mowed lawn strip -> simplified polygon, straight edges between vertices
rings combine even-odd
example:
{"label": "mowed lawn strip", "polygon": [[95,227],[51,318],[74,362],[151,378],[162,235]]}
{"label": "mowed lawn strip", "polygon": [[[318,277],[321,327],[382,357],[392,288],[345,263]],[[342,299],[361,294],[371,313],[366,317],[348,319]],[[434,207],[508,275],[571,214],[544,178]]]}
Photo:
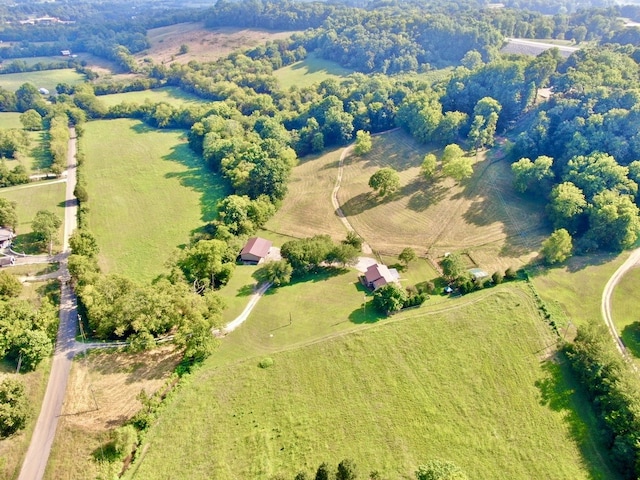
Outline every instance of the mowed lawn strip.
{"label": "mowed lawn strip", "polygon": [[347,76],[354,72],[354,70],[342,67],[338,63],[323,59],[313,54],[309,54],[306,59],[292,64],[274,71],[273,74],[276,78],[281,89],[287,90],[293,86],[301,88],[316,84],[328,79],[339,79]]}
{"label": "mowed lawn strip", "polygon": [[188,242],[190,233],[215,216],[215,205],[225,192],[219,177],[209,171],[191,151],[183,138],[184,132],[154,130],[133,119],[89,122],[80,144],[86,158],[84,168],[89,196],[89,227],[94,233],[101,249],[100,263],[105,272],[120,273],[137,280],[148,281],[165,271],[165,263],[174,253],[176,248]]}
{"label": "mowed lawn strip", "polygon": [[623,340],[629,351],[640,363],[640,317],[638,313],[640,310],[640,300],[637,294],[637,287],[640,281],[640,268],[636,267],[626,273],[614,290],[612,301],[612,315],[618,334],[622,336]]}
{"label": "mowed lawn strip", "polygon": [[85,76],[76,72],[74,69],[59,69],[55,70],[49,70],[7,74],[0,75],[0,84],[5,90],[16,91],[19,87],[25,83],[31,83],[38,88],[46,88],[51,93],[55,93],[55,88],[57,84],[62,83],[73,85],[81,83],[85,80]]}
{"label": "mowed lawn strip", "polygon": [[205,101],[196,96],[183,91],[175,87],[165,87],[157,89],[138,91],[114,94],[102,95],[97,97],[103,102],[105,106],[109,107],[120,104],[125,102],[142,104],[146,102],[155,103],[163,102],[178,107],[188,104],[193,104],[204,103]]}
{"label": "mowed lawn strip", "polygon": [[375,469],[385,478],[412,478],[416,465],[435,458],[454,461],[473,478],[529,479],[534,478],[611,478],[588,437],[577,439],[572,435],[585,435],[586,424],[573,409],[573,394],[556,365],[541,361],[540,352],[553,341],[528,297],[516,290],[498,289],[478,302],[435,315],[400,316],[364,330],[300,348],[270,355],[275,364],[266,370],[257,367],[261,356],[213,369],[209,360],[168,404],[162,418],[147,436],[148,448],[132,478],[143,480],[169,478],[167,472],[179,471],[185,479],[266,479],[278,474],[291,479],[299,469],[312,473],[323,460],[335,465],[344,458],[354,459],[362,476]]}

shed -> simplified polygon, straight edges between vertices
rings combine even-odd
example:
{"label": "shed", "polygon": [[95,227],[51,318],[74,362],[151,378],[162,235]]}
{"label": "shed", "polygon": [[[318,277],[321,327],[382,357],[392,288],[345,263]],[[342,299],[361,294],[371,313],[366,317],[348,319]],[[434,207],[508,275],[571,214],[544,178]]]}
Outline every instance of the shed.
{"label": "shed", "polygon": [[15,236],[14,232],[9,228],[3,227],[1,228],[0,229],[0,248],[4,248],[8,247],[11,243],[12,240]]}
{"label": "shed", "polygon": [[373,289],[374,291],[383,286],[389,283],[393,283],[398,281],[399,277],[397,270],[393,269],[389,269],[385,264],[376,264],[369,266],[366,271],[364,277],[364,282],[366,286]]}
{"label": "shed", "polygon": [[272,245],[271,241],[258,237],[251,237],[248,241],[240,253],[240,261],[254,264],[258,264],[264,261]]}
{"label": "shed", "polygon": [[473,268],[469,270],[468,270],[474,279],[475,280],[480,280],[489,277],[489,274],[483,270],[479,268]]}
{"label": "shed", "polygon": [[69,56],[71,55],[71,51],[69,50],[61,50],[61,52],[60,52],[62,56]]}

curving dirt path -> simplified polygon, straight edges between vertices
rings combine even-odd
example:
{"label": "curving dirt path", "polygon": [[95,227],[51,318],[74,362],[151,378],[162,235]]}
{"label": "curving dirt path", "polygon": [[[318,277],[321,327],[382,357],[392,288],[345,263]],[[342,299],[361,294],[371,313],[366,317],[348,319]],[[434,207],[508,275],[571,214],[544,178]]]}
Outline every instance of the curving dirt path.
{"label": "curving dirt path", "polygon": [[70,136],[67,163],[67,184],[66,191],[63,253],[60,257],[60,268],[56,275],[61,279],[61,293],[58,330],[56,344],[50,375],[41,409],[18,480],[42,480],[55,435],[59,416],[61,412],[72,361],[75,354],[83,350],[83,345],[75,341],[77,318],[77,299],[68,282],[69,276],[67,269],[68,239],[77,225],[77,201],[73,195],[76,182],[76,136],[74,128],[70,128]]}
{"label": "curving dirt path", "polygon": [[[625,360],[631,362],[631,358],[621,338],[618,334],[612,317],[611,306],[612,295],[615,287],[626,273],[629,270],[640,263],[640,248],[633,251],[630,256],[614,273],[610,278],[604,288],[601,303],[601,310],[603,318],[615,342],[616,347]],[[634,364],[632,363],[634,370],[638,371]]]}

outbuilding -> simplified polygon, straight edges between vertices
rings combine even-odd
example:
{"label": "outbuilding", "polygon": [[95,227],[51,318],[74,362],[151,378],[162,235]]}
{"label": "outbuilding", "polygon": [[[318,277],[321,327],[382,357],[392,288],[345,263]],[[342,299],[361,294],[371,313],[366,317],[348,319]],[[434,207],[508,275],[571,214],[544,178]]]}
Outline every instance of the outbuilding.
{"label": "outbuilding", "polygon": [[9,228],[4,227],[0,227],[0,248],[4,248],[8,247],[15,236],[14,232]]}
{"label": "outbuilding", "polygon": [[399,279],[399,274],[397,270],[392,268],[390,270],[386,265],[377,263],[368,267],[364,275],[364,279],[363,283],[374,291],[381,287],[390,283],[397,283]]}
{"label": "outbuilding", "polygon": [[272,246],[272,242],[260,237],[251,237],[248,241],[240,253],[240,260],[243,262],[253,264],[258,264],[264,261],[268,254]]}

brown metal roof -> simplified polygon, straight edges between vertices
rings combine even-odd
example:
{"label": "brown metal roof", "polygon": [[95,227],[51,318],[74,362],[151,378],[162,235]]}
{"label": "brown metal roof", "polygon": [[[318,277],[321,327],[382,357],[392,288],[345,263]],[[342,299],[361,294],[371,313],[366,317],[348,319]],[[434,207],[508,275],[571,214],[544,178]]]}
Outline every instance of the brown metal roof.
{"label": "brown metal roof", "polygon": [[263,258],[267,256],[268,252],[272,245],[271,241],[258,237],[251,237],[248,241],[242,250],[240,255],[249,254],[254,255]]}

